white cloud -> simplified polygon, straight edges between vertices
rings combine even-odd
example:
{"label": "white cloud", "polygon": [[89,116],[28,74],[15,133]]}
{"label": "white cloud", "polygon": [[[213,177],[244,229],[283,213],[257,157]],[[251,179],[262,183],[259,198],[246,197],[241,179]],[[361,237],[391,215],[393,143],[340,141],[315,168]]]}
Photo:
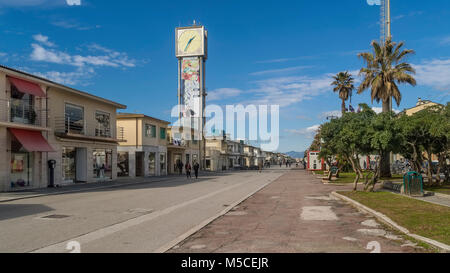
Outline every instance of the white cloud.
{"label": "white cloud", "polygon": [[311,139],[316,135],[321,125],[315,125],[310,127],[302,129],[286,129],[285,132],[290,133],[296,135],[300,135],[306,138]]}
{"label": "white cloud", "polygon": [[310,66],[295,66],[297,67],[292,67],[280,69],[267,70],[263,71],[256,72],[250,73],[250,75],[255,76],[265,75],[270,74],[284,73],[294,71],[310,68],[312,67]]}
{"label": "white cloud", "polygon": [[[96,44],[88,46],[87,50],[91,53],[87,55],[73,55],[50,47],[56,47],[53,43],[49,42],[49,37],[40,34],[32,37],[39,43],[31,43],[32,50],[30,57],[32,61],[50,63],[72,67],[76,67],[75,71],[53,71],[34,73],[35,74],[49,79],[62,84],[71,84],[86,83],[81,79],[87,79],[92,77],[95,73],[94,68],[101,67],[124,68],[131,68],[136,66],[136,61],[129,58],[127,54],[109,49]],[[81,48],[82,50],[87,48]]]}
{"label": "white cloud", "polygon": [[50,42],[48,37],[41,34],[38,34],[33,36],[34,40],[42,44],[50,47],[54,47],[55,46],[54,43]]}
{"label": "white cloud", "polygon": [[367,0],[367,4],[371,6],[376,5],[381,5],[381,0]]}
{"label": "white cloud", "polygon": [[30,56],[33,61],[39,61],[60,64],[75,66],[79,67],[87,65],[97,66],[118,67],[135,67],[136,65],[135,60],[131,60],[126,53],[117,52],[112,50],[108,50],[107,54],[100,55],[94,56],[90,55],[86,56],[78,55],[71,55],[67,53],[52,49],[46,49],[43,45],[34,43],[32,45],[33,50]]}
{"label": "white cloud", "polygon": [[[382,107],[372,107],[372,109],[374,112],[378,114],[382,113],[383,110]],[[401,111],[402,110],[394,109],[392,110],[397,114],[399,114]]]}
{"label": "white cloud", "polygon": [[270,105],[279,105],[283,107],[287,106],[306,100],[324,93],[330,90],[330,85],[332,81],[328,74],[317,77],[298,76],[294,77],[285,77],[273,78],[254,82],[258,87],[247,91],[254,94],[254,98],[251,99],[246,103]]}
{"label": "white cloud", "polygon": [[436,60],[426,61],[419,65],[412,65],[416,70],[416,79],[419,85],[427,85],[441,91],[446,91],[450,90],[450,59],[438,60],[440,59],[434,59]]}
{"label": "white cloud", "polygon": [[218,89],[211,91],[208,92],[207,100],[210,101],[216,101],[233,97],[239,96],[242,92],[240,89],[230,88],[222,88]]}
{"label": "white cloud", "polygon": [[83,1],[79,0],[66,0],[67,5],[72,6],[79,6],[83,3],[80,3]]}
{"label": "white cloud", "polygon": [[39,72],[31,73],[36,75],[64,85],[72,85],[79,84],[82,78],[83,79],[91,78],[95,73],[94,69],[90,68],[78,68],[76,71],[70,72],[49,71],[43,73]]}

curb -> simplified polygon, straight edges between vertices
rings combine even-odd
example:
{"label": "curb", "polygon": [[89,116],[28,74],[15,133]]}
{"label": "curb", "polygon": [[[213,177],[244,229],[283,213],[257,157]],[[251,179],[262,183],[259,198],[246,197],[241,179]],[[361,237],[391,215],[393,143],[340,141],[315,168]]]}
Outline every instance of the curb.
{"label": "curb", "polygon": [[439,197],[444,198],[450,199],[450,195],[446,194],[439,193],[437,192],[425,191],[426,194],[431,194],[431,195]]}
{"label": "curb", "polygon": [[217,219],[223,216],[233,209],[237,206],[244,202],[248,199],[268,186],[276,181],[284,175],[282,175],[276,179],[261,186],[243,198],[232,204],[228,207],[219,213],[207,219],[191,229],[183,234],[172,241],[164,245],[153,252],[154,253],[164,253],[168,251],[191,236],[199,231]]}
{"label": "curb", "polygon": [[144,184],[148,184],[153,183],[166,181],[168,179],[161,179],[163,180],[159,180],[144,182],[138,182],[116,185],[103,186],[91,188],[87,188],[62,192],[52,192],[32,195],[2,200],[0,200],[0,203],[5,203],[22,200],[31,199],[42,197],[67,194],[85,192],[96,190],[106,189],[111,188],[116,188],[132,186]]}
{"label": "curb", "polygon": [[352,199],[337,193],[338,192],[332,192],[331,195],[344,201],[348,203],[356,208],[361,211],[369,214],[373,216],[385,224],[397,230],[406,235],[416,239],[417,240],[431,245],[445,253],[450,253],[450,246],[445,244],[425,237],[410,233],[410,231],[403,227],[399,225],[391,219],[385,215],[370,208]]}

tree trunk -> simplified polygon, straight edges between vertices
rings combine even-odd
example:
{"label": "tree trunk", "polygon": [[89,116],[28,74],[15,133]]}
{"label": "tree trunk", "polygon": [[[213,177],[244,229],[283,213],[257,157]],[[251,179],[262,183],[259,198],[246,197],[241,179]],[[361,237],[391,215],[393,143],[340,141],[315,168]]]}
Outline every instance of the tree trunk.
{"label": "tree trunk", "polygon": [[431,187],[433,185],[433,181],[432,162],[432,154],[430,150],[428,150],[426,151],[427,155],[427,160],[428,164],[427,173],[428,179],[428,183]]}
{"label": "tree trunk", "polygon": [[342,112],[342,115],[343,117],[346,112],[346,104],[344,99],[342,99],[342,104],[341,108]]}
{"label": "tree trunk", "polygon": [[[390,165],[391,163],[390,153],[386,152],[382,154],[381,161],[381,177],[385,177],[388,178],[392,177]],[[391,112],[392,109],[390,109],[390,102],[388,99],[387,101],[383,101],[382,109],[383,107],[383,113],[387,113]]]}
{"label": "tree trunk", "polygon": [[387,113],[391,111],[390,106],[390,102],[389,100],[387,101],[383,101],[382,107],[382,111],[383,113]]}
{"label": "tree trunk", "polygon": [[349,160],[356,175],[354,183],[354,186],[353,191],[357,191],[358,184],[359,182],[360,176],[355,163],[353,156],[349,156],[348,159]]}
{"label": "tree trunk", "polygon": [[381,173],[381,177],[385,178],[389,178],[392,177],[390,163],[390,153],[388,152],[383,152],[381,156],[380,169]]}

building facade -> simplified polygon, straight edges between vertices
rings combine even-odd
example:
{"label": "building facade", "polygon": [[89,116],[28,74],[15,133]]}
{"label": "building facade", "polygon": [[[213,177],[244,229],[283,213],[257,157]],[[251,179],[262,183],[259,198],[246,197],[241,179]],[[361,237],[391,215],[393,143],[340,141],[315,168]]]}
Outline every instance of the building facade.
{"label": "building facade", "polygon": [[61,185],[79,182],[86,183],[112,180],[116,178],[117,158],[117,131],[115,123],[117,109],[126,109],[123,105],[28,74],[11,68],[0,66],[0,140],[2,151],[0,158],[0,191],[9,191],[49,187],[51,177],[54,185]]}
{"label": "building facade", "polygon": [[[201,141],[197,140],[198,132],[193,129],[183,129],[183,127],[172,126],[168,128],[168,136],[167,134],[168,142],[167,146],[168,156],[168,174],[177,174],[186,172],[184,166],[189,162],[192,168],[196,162],[200,164],[200,157]],[[183,165],[182,170],[178,167],[181,163]]]}
{"label": "building facade", "polygon": [[118,177],[140,177],[163,176],[168,174],[167,167],[167,144],[168,146],[167,134],[169,122],[151,117],[141,114],[118,114],[117,119],[117,127],[123,131],[123,138],[118,148]]}

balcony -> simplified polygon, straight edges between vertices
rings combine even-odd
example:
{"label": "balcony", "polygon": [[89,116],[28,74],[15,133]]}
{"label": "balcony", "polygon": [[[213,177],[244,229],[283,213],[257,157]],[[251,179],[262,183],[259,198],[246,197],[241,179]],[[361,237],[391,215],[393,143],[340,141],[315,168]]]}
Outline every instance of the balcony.
{"label": "balcony", "polygon": [[72,120],[67,116],[65,117],[56,117],[54,130],[56,135],[60,137],[67,138],[83,140],[91,140],[109,142],[122,142],[125,140],[124,133],[124,128],[117,128],[118,136],[117,140],[112,129],[98,123],[89,123],[84,120]]}
{"label": "balcony", "polygon": [[10,99],[8,100],[0,100],[0,122],[4,122],[17,124],[24,125],[28,125],[40,127],[45,127],[47,120],[47,111],[40,108],[32,104],[31,105],[29,100]]}

